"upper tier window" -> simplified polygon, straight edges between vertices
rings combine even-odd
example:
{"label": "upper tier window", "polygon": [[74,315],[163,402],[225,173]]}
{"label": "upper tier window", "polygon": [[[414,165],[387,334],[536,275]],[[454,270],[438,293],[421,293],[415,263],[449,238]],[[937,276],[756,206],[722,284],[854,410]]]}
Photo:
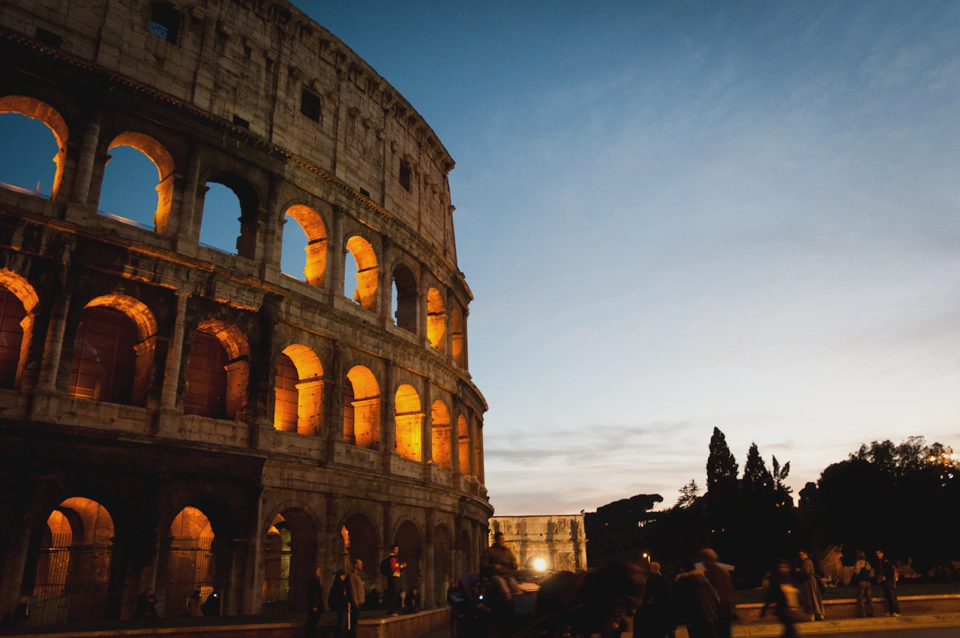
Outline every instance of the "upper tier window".
{"label": "upper tier window", "polygon": [[149,29],[152,33],[172,43],[176,44],[178,41],[179,30],[181,22],[181,14],[169,4],[156,4],[152,6]]}
{"label": "upper tier window", "polygon": [[318,95],[306,88],[302,88],[301,113],[317,123],[321,118],[321,108],[322,104],[321,99]]}
{"label": "upper tier window", "polygon": [[405,161],[400,161],[399,178],[400,185],[410,193],[411,187],[411,166]]}

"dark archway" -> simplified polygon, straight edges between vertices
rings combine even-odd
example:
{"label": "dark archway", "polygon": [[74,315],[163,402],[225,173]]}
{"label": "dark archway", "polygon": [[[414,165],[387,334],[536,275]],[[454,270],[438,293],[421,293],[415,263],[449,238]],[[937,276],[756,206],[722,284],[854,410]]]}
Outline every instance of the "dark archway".
{"label": "dark archway", "polygon": [[399,546],[398,560],[402,563],[406,563],[407,567],[402,572],[398,588],[409,593],[411,587],[417,586],[422,593],[423,588],[422,577],[422,561],[423,555],[421,533],[415,524],[410,521],[405,521],[397,529],[394,543]]}
{"label": "dark archway", "polygon": [[275,516],[264,536],[263,545],[264,566],[263,597],[264,613],[282,615],[301,612],[306,606],[306,586],[316,566],[317,554],[317,529],[311,518],[299,508],[288,508]]}

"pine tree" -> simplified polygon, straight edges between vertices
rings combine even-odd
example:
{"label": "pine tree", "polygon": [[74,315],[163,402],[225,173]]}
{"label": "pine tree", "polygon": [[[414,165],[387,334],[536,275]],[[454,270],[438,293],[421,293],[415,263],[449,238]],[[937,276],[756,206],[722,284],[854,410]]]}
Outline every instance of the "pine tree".
{"label": "pine tree", "polygon": [[760,454],[756,443],[752,443],[749,449],[747,458],[744,468],[744,474],[742,482],[742,492],[745,501],[761,501],[772,497],[775,492],[775,484],[773,476],[767,468]]}
{"label": "pine tree", "polygon": [[739,470],[738,465],[726,442],[725,435],[715,426],[710,442],[707,464],[707,492],[727,491],[736,486]]}
{"label": "pine tree", "polygon": [[695,479],[690,479],[692,480],[680,489],[680,495],[674,507],[680,509],[685,509],[696,503],[699,497],[700,488],[696,483]]}

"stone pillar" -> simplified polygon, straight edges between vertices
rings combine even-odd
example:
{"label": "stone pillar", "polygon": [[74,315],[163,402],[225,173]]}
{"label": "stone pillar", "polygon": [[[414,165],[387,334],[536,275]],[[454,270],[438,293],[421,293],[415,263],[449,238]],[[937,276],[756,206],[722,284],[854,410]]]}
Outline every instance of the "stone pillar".
{"label": "stone pillar", "polygon": [[476,475],[480,485],[485,485],[484,459],[483,444],[483,424],[482,419],[477,419],[476,427],[475,429],[477,433],[476,456]]}
{"label": "stone pillar", "polygon": [[25,516],[19,517],[11,523],[10,536],[7,552],[0,575],[0,610],[12,611],[19,596],[27,561],[27,555],[29,550],[30,532],[33,522],[32,512],[28,511]]}
{"label": "stone pillar", "polygon": [[280,209],[280,192],[284,183],[284,175],[270,174],[270,187],[266,211],[266,222],[263,261],[261,265],[261,277],[266,281],[273,283],[278,283],[281,270],[282,244],[283,226],[285,222],[283,213]]}
{"label": "stone pillar", "polygon": [[433,459],[433,438],[432,405],[433,401],[432,396],[432,388],[429,379],[425,379],[422,394],[422,409],[424,416],[422,420],[421,439],[421,459],[423,466],[423,477],[425,481],[432,481],[434,464]]}
{"label": "stone pillar", "polygon": [[456,364],[453,351],[453,332],[452,328],[453,324],[452,320],[454,307],[457,302],[452,290],[448,288],[444,296],[445,312],[445,327],[444,336],[446,361],[456,368]]}
{"label": "stone pillar", "polygon": [[195,257],[198,248],[199,228],[194,232],[197,197],[198,199],[199,177],[201,162],[201,151],[199,145],[194,144],[191,148],[186,169],[184,190],[181,199],[180,215],[177,226],[178,232],[176,243],[177,252]]}
{"label": "stone pillar", "polygon": [[395,540],[394,530],[393,528],[394,522],[393,518],[392,505],[391,501],[382,501],[382,545],[380,558],[387,556]]}
{"label": "stone pillar", "polygon": [[98,144],[103,113],[101,109],[97,109],[88,122],[84,134],[74,178],[71,199],[78,204],[87,205]]}
{"label": "stone pillar", "polygon": [[337,206],[333,206],[333,226],[331,239],[328,243],[329,249],[327,271],[329,273],[328,304],[334,307],[336,299],[344,295],[344,269],[345,249],[343,237],[344,233],[343,210]]}
{"label": "stone pillar", "polygon": [[436,510],[429,507],[426,511],[426,522],[424,552],[424,567],[422,579],[422,605],[424,609],[432,609],[436,607],[435,602],[436,565],[434,532],[436,527]]}
{"label": "stone pillar", "polygon": [[468,312],[466,307],[461,309],[462,333],[462,369],[465,371],[469,370],[468,355],[468,335],[467,326]]}
{"label": "stone pillar", "polygon": [[343,366],[343,347],[339,341],[333,347],[332,359],[329,371],[324,378],[329,380],[324,382],[326,413],[323,425],[325,429],[326,451],[326,457],[329,462],[334,460],[336,443],[343,440],[343,402],[344,396],[343,385],[346,381]]}
{"label": "stone pillar", "polygon": [[244,559],[237,564],[242,566],[243,571],[240,613],[246,615],[261,613],[262,599],[262,586],[263,580],[260,568],[262,563],[261,556],[263,548],[261,535],[263,514],[263,502],[262,491],[256,495],[256,502],[252,504],[246,542],[239,548],[246,551],[236,551]]}
{"label": "stone pillar", "polygon": [[181,291],[177,291],[177,299],[176,312],[173,333],[168,344],[161,395],[161,409],[174,411],[177,407],[177,397],[180,375],[184,337],[186,307],[190,295]]}
{"label": "stone pillar", "polygon": [[71,289],[69,276],[72,248],[72,244],[65,244],[61,259],[60,288],[54,300],[45,340],[38,385],[39,390],[50,392],[55,392],[60,363],[63,342],[69,310]]}
{"label": "stone pillar", "polygon": [[419,305],[418,326],[419,344],[421,348],[425,348],[429,346],[428,329],[428,302],[429,280],[429,271],[425,265],[421,265],[421,275],[419,285],[420,290]]}
{"label": "stone pillar", "polygon": [[380,436],[380,447],[382,454],[383,470],[389,473],[392,463],[392,458],[397,455],[396,448],[396,398],[395,394],[396,376],[396,366],[393,362],[388,360],[385,366],[385,373],[384,386],[382,390]]}
{"label": "stone pillar", "polygon": [[379,326],[383,330],[392,323],[391,315],[392,307],[392,257],[393,255],[392,244],[388,236],[382,236],[382,252],[381,256],[379,290],[380,295],[379,304]]}
{"label": "stone pillar", "polygon": [[454,488],[458,491],[462,489],[460,452],[459,437],[459,418],[462,408],[460,400],[454,394],[451,409],[450,460],[450,464]]}

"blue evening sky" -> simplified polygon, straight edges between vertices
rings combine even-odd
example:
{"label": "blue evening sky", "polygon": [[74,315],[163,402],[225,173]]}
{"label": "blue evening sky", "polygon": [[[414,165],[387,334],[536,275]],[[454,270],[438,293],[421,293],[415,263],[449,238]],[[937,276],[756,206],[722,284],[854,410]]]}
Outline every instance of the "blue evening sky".
{"label": "blue evening sky", "polygon": [[[708,440],[714,426],[722,428],[741,465],[752,440],[766,457],[791,462],[795,490],[866,441],[920,434],[960,448],[960,4],[953,2],[396,2],[299,0],[297,4],[365,59],[420,111],[458,163],[451,177],[460,266],[476,296],[469,316],[469,369],[491,407],[485,418],[486,476],[492,502],[500,514],[573,512],[643,492],[660,492],[668,505],[691,477],[704,482]],[[55,144],[39,151],[18,116],[0,116],[0,181],[48,190]],[[100,209],[148,222],[157,199],[131,200],[136,168],[156,183],[156,170],[136,152],[116,149]],[[204,228],[204,242],[233,241],[231,213],[222,227]],[[293,223],[286,225],[287,253],[302,259],[302,234]],[[233,197],[214,189],[207,200]],[[284,270],[297,274],[291,257]]]}

